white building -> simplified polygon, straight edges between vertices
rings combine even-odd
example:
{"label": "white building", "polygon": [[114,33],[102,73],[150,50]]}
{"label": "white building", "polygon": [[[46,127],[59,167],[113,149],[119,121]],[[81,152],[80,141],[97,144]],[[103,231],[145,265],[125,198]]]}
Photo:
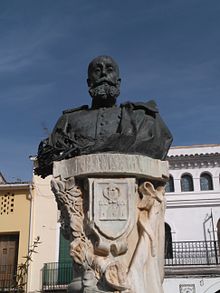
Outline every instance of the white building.
{"label": "white building", "polygon": [[167,197],[166,224],[166,277],[164,283],[164,289],[165,293],[215,293],[220,292],[220,221],[220,145],[200,145],[202,146],[178,147],[174,147],[170,149],[168,158],[170,165],[170,180],[167,188],[166,199]]}
{"label": "white building", "polygon": [[[29,268],[28,277],[28,292],[38,292],[42,290],[44,274],[44,268],[45,264],[50,263],[58,263],[59,259],[59,247],[60,245],[59,240],[60,236],[59,229],[59,213],[57,209],[57,205],[53,194],[50,187],[50,183],[52,176],[49,176],[44,179],[38,176],[33,176],[33,186],[34,188],[32,194],[32,211],[31,220],[32,222],[30,236],[30,245],[34,242],[35,237],[40,237],[41,244],[36,248],[37,253],[32,256],[32,261]],[[53,280],[56,281],[55,274],[53,275]]]}
{"label": "white building", "polygon": [[[220,293],[220,254],[219,250],[220,234],[220,184],[219,180],[220,172],[220,145],[202,145],[200,146],[178,147],[171,148],[168,155],[170,166],[170,178],[166,195],[167,200],[166,221],[166,249],[164,293]],[[59,217],[55,200],[50,188],[50,178],[42,179],[34,175],[34,191],[31,238],[40,237],[42,243],[38,248],[39,253],[35,256],[29,272],[29,292],[43,291],[48,292],[60,292],[65,289],[66,285],[71,279],[71,261],[68,255],[68,244],[60,234],[59,227]]]}

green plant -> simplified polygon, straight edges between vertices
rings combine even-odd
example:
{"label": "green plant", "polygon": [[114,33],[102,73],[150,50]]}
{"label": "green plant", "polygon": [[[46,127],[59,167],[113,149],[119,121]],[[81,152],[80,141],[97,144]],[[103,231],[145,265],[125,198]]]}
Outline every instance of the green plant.
{"label": "green plant", "polygon": [[20,292],[18,293],[26,292],[27,278],[28,273],[28,269],[30,265],[31,262],[33,261],[32,258],[33,253],[38,253],[36,250],[36,249],[40,243],[41,245],[40,239],[39,235],[34,241],[32,245],[29,248],[27,256],[22,257],[26,259],[25,262],[18,265],[15,284],[13,291]]}

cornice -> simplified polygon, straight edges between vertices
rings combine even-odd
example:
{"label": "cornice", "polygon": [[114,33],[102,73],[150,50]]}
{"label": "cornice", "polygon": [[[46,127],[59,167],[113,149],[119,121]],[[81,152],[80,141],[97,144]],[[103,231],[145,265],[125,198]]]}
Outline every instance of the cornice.
{"label": "cornice", "polygon": [[206,207],[210,206],[211,207],[220,207],[220,199],[218,198],[206,199],[208,198],[201,199],[203,198],[195,199],[197,198],[194,198],[190,199],[167,199],[167,209],[172,208],[183,208],[194,207],[192,208],[199,207]]}
{"label": "cornice", "polygon": [[184,276],[191,277],[205,277],[209,276],[214,277],[219,277],[220,273],[220,266],[218,265],[208,265],[210,266],[204,265],[193,265],[189,266],[185,265],[187,266],[165,266],[165,278],[180,278]]}
{"label": "cornice", "polygon": [[169,166],[171,170],[178,169],[182,169],[209,168],[220,167],[220,153],[207,153],[205,154],[185,155],[178,155],[174,156],[172,155],[167,157],[168,163],[169,161]]}
{"label": "cornice", "polygon": [[8,184],[0,184],[0,191],[7,190],[12,190],[25,189],[29,190],[32,185],[33,184],[23,183],[16,183],[18,184],[14,183],[10,184],[6,183]]}

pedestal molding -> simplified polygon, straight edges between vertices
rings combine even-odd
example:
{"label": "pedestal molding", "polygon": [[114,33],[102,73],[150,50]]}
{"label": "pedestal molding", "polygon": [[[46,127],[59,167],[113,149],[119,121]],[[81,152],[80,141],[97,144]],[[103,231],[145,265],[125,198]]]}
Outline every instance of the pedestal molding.
{"label": "pedestal molding", "polygon": [[55,178],[61,175],[61,179],[65,179],[74,176],[74,177],[81,176],[99,176],[97,175],[105,176],[109,176],[109,172],[115,176],[120,176],[125,177],[134,176],[137,178],[150,178],[162,181],[166,181],[169,176],[168,167],[168,161],[162,161],[150,158],[150,157],[139,155],[122,154],[110,153],[100,153],[98,154],[93,154],[80,156],[61,161],[54,162],[53,169],[53,175]]}

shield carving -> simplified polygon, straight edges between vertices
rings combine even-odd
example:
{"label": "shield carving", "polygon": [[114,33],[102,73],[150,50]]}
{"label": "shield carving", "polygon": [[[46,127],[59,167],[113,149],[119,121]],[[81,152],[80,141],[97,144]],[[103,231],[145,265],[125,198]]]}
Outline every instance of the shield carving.
{"label": "shield carving", "polygon": [[136,194],[135,191],[135,178],[109,179],[99,179],[93,178],[91,183],[93,188],[90,188],[90,209],[93,209],[91,214],[94,225],[94,229],[107,238],[112,239],[116,239],[125,234],[129,234],[132,228],[135,221]]}

